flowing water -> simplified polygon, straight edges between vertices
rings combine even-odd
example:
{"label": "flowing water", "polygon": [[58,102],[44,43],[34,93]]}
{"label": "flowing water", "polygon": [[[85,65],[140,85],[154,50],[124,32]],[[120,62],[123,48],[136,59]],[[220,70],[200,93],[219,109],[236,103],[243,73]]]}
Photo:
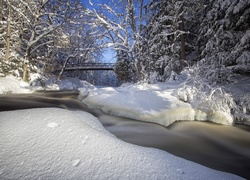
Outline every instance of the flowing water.
{"label": "flowing water", "polygon": [[20,109],[50,107],[57,107],[76,110],[83,110],[92,114],[98,118],[105,128],[116,136],[124,141],[141,146],[157,148],[163,150],[180,157],[193,161],[211,168],[236,174],[250,180],[250,127],[242,125],[228,126],[219,125],[207,122],[189,121],[177,122],[167,128],[153,123],[144,122],[131,119],[111,116],[106,114],[99,110],[94,110],[88,109],[86,105],[77,100],[78,92],[56,92],[50,91],[52,92],[18,95],[0,95],[0,111],[4,111]]}

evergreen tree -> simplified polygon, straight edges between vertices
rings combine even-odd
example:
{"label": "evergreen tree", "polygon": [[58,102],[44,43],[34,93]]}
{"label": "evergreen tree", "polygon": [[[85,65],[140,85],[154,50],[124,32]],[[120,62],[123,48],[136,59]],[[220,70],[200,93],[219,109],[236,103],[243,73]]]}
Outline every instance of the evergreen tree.
{"label": "evergreen tree", "polygon": [[150,57],[144,59],[149,62],[144,62],[145,68],[148,73],[149,78],[153,74],[157,73],[157,81],[165,81],[170,75],[172,71],[180,72],[182,69],[182,64],[185,59],[185,52],[184,48],[185,46],[181,40],[184,33],[185,35],[184,29],[181,25],[183,22],[184,5],[184,1],[172,0],[169,1],[165,0],[152,0],[147,7],[149,18],[144,34],[146,43],[145,54]]}
{"label": "evergreen tree", "polygon": [[20,76],[20,72],[22,71],[22,62],[23,62],[18,52],[20,49],[20,43],[21,33],[23,29],[23,24],[22,19],[17,11],[15,11],[14,7],[21,7],[21,5],[15,1],[10,0],[8,1],[1,1],[1,6],[2,12],[1,12],[0,31],[0,60],[1,58],[0,65],[0,74],[4,75],[8,74],[12,74],[16,76]]}
{"label": "evergreen tree", "polygon": [[205,15],[201,22],[201,26],[199,34],[199,48],[201,56],[202,61],[199,62],[200,67],[198,73],[200,76],[205,77],[212,83],[232,82],[233,73],[250,73],[250,5],[250,1],[238,0],[210,0],[209,3],[204,10]]}
{"label": "evergreen tree", "polygon": [[134,75],[135,71],[134,71],[132,63],[130,59],[129,60],[129,56],[126,51],[119,50],[117,53],[117,60],[115,68],[115,72],[118,80],[122,82],[130,82],[134,81]]}

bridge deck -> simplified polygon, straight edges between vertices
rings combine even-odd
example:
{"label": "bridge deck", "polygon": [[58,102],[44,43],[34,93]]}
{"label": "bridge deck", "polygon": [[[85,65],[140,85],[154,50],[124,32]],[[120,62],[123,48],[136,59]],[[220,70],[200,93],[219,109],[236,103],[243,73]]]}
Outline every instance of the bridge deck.
{"label": "bridge deck", "polygon": [[[114,70],[115,64],[113,63],[83,63],[79,64],[67,64],[65,69],[63,70],[65,71],[69,71],[86,70]],[[60,71],[59,69],[58,71]]]}
{"label": "bridge deck", "polygon": [[70,68],[67,67],[63,70],[65,71],[69,71],[84,70],[114,70],[114,67],[68,67]]}

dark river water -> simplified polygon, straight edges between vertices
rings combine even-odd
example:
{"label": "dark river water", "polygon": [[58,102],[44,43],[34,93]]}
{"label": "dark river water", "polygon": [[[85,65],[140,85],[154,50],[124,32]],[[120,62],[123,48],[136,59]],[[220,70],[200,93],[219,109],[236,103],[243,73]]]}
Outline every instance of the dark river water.
{"label": "dark river water", "polygon": [[78,92],[76,91],[55,92],[51,91],[51,92],[20,95],[0,95],[0,111],[5,111],[32,108],[56,107],[74,110],[81,110],[86,111],[96,116],[106,129],[122,140],[137,145],[156,148],[169,152],[172,154],[206,166],[215,169],[236,174],[247,179],[250,179],[250,127],[242,125],[228,126],[219,125],[207,122],[189,121],[177,122],[167,128],[153,123],[144,122],[126,118],[116,117],[108,115],[97,109],[90,109],[80,101],[77,100]]}

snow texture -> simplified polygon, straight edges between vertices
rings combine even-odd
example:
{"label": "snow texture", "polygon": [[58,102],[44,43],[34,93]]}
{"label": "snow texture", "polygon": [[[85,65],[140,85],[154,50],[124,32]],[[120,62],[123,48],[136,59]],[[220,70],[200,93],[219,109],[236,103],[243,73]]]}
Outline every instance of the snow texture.
{"label": "snow texture", "polygon": [[86,81],[77,79],[78,78],[67,78],[59,80],[58,80],[56,76],[52,76],[46,77],[39,75],[41,74],[35,73],[37,74],[32,74],[30,78],[31,79],[29,83],[35,91],[36,90],[76,90],[76,89],[84,87],[85,88],[92,89],[95,87]]}
{"label": "snow texture", "polygon": [[4,94],[19,93],[31,93],[32,91],[30,89],[29,84],[26,83],[26,82],[16,79],[14,76],[10,75],[11,76],[4,77],[0,77],[0,94]]}
{"label": "snow texture", "polygon": [[[132,118],[138,120],[153,122],[166,126],[168,126],[176,121],[183,120],[192,120],[209,121],[221,124],[231,125],[235,122],[230,112],[231,106],[227,106],[228,101],[226,95],[228,94],[219,93],[219,96],[212,95],[221,91],[218,89],[212,89],[210,93],[204,92],[187,83],[191,76],[189,72],[185,71],[179,76],[176,75],[175,78],[164,83],[150,84],[124,84],[123,86],[115,88],[111,87],[101,88],[97,88],[87,82],[78,80],[72,78],[58,81],[57,84],[53,83],[53,78],[45,80],[45,89],[54,90],[77,89],[80,91],[79,100],[81,100],[91,108],[98,108],[111,115]],[[37,86],[29,87],[28,84],[20,80],[16,79],[12,76],[4,78],[0,78],[0,94],[13,93],[30,93],[36,89],[42,89],[42,86]],[[235,84],[231,87],[226,87],[238,100],[242,107],[241,106],[243,114],[237,115],[236,118],[243,119],[245,124],[249,124],[250,122],[249,116],[245,117],[250,111],[247,105],[249,101],[248,96],[245,96],[240,99],[240,95],[249,93],[249,83],[241,83]],[[230,96],[228,100],[233,100]],[[246,91],[242,92],[243,88]]]}
{"label": "snow texture", "polygon": [[[82,100],[86,105],[91,108],[95,108],[103,110],[104,112],[112,115],[130,118],[138,120],[152,122],[160,124],[166,126],[168,126],[174,122],[182,120],[192,120],[209,121],[214,122],[220,124],[231,125],[233,121],[231,114],[226,112],[213,110],[208,101],[204,103],[207,103],[202,105],[203,102],[195,101],[190,104],[180,100],[178,90],[183,87],[183,81],[179,81],[169,81],[168,83],[148,84],[142,84],[126,85],[116,88],[107,87],[103,88],[97,88],[91,91],[90,92],[88,97]],[[194,94],[194,92],[191,92],[190,95]],[[196,106],[200,104],[201,106]]]}
{"label": "snow texture", "polygon": [[197,179],[241,179],[240,177],[230,174],[210,169],[192,162],[177,157],[163,151],[152,148],[146,148],[126,143],[118,139],[108,132],[95,117],[85,112],[67,110],[55,108],[43,108],[39,109],[33,109],[4,112],[0,112],[0,179],[17,179],[21,180],[26,179],[146,179],[171,179],[176,180]]}

